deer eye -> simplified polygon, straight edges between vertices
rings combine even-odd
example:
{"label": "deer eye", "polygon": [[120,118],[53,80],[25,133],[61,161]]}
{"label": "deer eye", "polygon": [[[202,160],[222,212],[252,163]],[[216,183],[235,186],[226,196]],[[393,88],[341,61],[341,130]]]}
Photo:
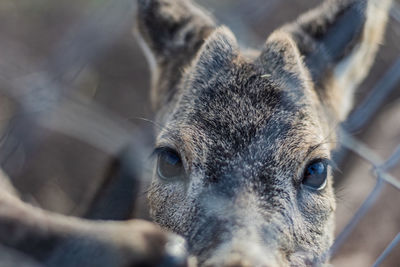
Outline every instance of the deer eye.
{"label": "deer eye", "polygon": [[184,170],[182,162],[180,157],[178,153],[172,149],[168,148],[164,148],[158,151],[157,150],[158,157],[157,168],[157,172],[160,178],[166,180],[175,180],[181,178],[184,174]]}
{"label": "deer eye", "polygon": [[316,190],[320,190],[324,188],[326,184],[327,180],[327,172],[328,166],[327,161],[322,159],[323,160],[316,160],[308,164],[304,172],[302,183],[306,186],[312,189]]}

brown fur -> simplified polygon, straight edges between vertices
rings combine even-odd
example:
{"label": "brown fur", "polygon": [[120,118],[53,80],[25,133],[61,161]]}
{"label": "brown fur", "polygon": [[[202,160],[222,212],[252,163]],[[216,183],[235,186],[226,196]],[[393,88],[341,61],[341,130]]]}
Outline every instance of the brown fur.
{"label": "brown fur", "polygon": [[[313,189],[303,184],[305,168],[315,159],[329,159],[335,138],[332,130],[349,113],[352,92],[369,70],[382,37],[390,1],[356,0],[328,0],[315,9],[277,30],[269,37],[259,52],[242,52],[232,32],[224,26],[217,26],[214,18],[189,0],[138,0],[138,29],[148,52],[153,74],[152,100],[157,116],[157,122],[163,126],[157,133],[156,152],[166,148],[179,154],[185,174],[178,179],[166,180],[158,176],[156,166],[148,196],[153,218],[162,228],[180,235],[186,239],[192,263],[208,266],[318,266],[327,264],[326,254],[333,240],[335,200],[330,172],[325,186]],[[24,253],[26,266],[174,266],[183,266],[184,262],[177,260],[173,244],[182,244],[179,238],[162,230],[152,223],[135,220],[120,222],[93,221],[54,214],[29,205],[21,201],[3,173],[0,173],[0,243],[8,249]],[[134,166],[121,165],[121,175],[134,172]],[[93,203],[95,217],[99,218],[99,207]]]}
{"label": "brown fur", "polygon": [[[323,190],[312,192],[298,184],[308,163],[314,159],[329,158],[335,142],[333,130],[349,111],[353,91],[367,74],[381,40],[390,1],[336,0],[327,0],[320,6],[274,32],[267,40],[260,52],[250,54],[241,52],[234,35],[228,28],[217,26],[214,19],[190,1],[148,0],[139,2],[138,27],[157,63],[153,76],[152,96],[155,103],[164,103],[161,107],[156,105],[157,121],[165,127],[158,132],[156,147],[168,147],[180,154],[186,175],[180,180],[166,181],[159,178],[156,171],[148,196],[154,220],[162,226],[185,237],[188,242],[190,253],[196,256],[202,266],[301,266],[326,263],[324,256],[333,240],[335,200],[331,176]],[[185,50],[177,37],[191,36]],[[373,9],[380,16],[371,16]],[[187,60],[174,60],[178,56]]]}

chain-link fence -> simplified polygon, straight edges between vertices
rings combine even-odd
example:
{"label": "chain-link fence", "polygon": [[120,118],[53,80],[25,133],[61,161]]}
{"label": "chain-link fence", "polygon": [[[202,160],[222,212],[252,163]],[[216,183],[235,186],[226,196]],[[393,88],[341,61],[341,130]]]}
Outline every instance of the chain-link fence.
{"label": "chain-link fence", "polygon": [[[104,1],[88,1],[84,4],[80,1],[53,3],[44,0],[34,4],[22,1],[18,4],[8,0],[0,4],[0,12],[5,15],[9,10],[22,14],[33,12],[32,19],[40,20],[39,27],[44,25],[54,31],[51,36],[37,41],[34,53],[42,53],[42,59],[38,59],[18,43],[7,28],[14,25],[5,19],[0,37],[4,40],[0,46],[3,51],[7,51],[0,63],[0,78],[2,99],[2,128],[0,159],[1,166],[17,178],[15,182],[23,192],[28,192],[27,199],[44,206],[46,201],[65,195],[66,201],[45,207],[66,213],[80,215],[78,203],[83,203],[91,196],[82,197],[82,191],[94,195],[100,182],[89,178],[99,175],[105,157],[98,159],[92,154],[114,155],[132,140],[133,135],[150,114],[145,98],[148,77],[141,77],[140,73],[145,65],[137,46],[128,38],[133,20],[134,6],[132,0]],[[378,111],[387,104],[390,97],[396,96],[400,85],[400,54],[395,54],[394,50],[385,59],[397,57],[387,69],[379,68],[372,76],[359,97],[365,100],[361,102],[340,130],[340,142],[343,146],[334,156],[339,165],[348,160],[349,151],[369,163],[377,182],[358,210],[337,237],[329,254],[335,255],[358,226],[361,220],[375,204],[386,184],[400,191],[400,181],[389,172],[400,163],[400,141],[391,156],[384,160],[370,147],[352,135],[367,126]],[[309,3],[271,0],[267,1],[207,1],[203,0],[203,4],[214,10],[215,16],[228,25],[246,42],[258,43],[278,25],[294,18],[302,11],[321,2],[316,0]],[[92,150],[88,159],[96,161],[92,168],[84,161],[85,172],[76,172],[77,177],[89,174],[86,182],[66,182],[64,176],[57,176],[57,184],[35,190],[38,186],[34,178],[27,180],[27,176],[37,172],[36,178],[46,172],[55,173],[61,170],[43,168],[38,171],[34,166],[53,155],[60,155],[59,151],[40,158],[39,162],[31,159],[35,155],[45,154],[41,144],[45,141],[51,145],[63,143],[55,133],[75,140],[76,144],[67,152],[74,155],[81,144],[89,145]],[[400,5],[395,1],[391,13],[391,25],[395,36],[388,36],[396,49],[400,40]],[[376,259],[374,266],[380,265],[400,243],[400,231]],[[63,10],[67,15],[63,14],[60,19],[70,22],[50,27],[46,24],[57,21],[52,15]],[[40,50],[41,43],[55,41],[56,45],[51,45],[50,53]],[[108,92],[107,87],[117,87],[116,92]],[[33,34],[20,39],[39,38]],[[142,88],[133,93],[128,87]],[[139,64],[133,79],[129,76]],[[65,177],[74,175],[74,171],[67,171]],[[70,141],[58,147],[70,147]],[[129,65],[129,69],[122,68],[120,63]],[[124,101],[137,98],[134,104]],[[62,38],[55,38],[60,30]],[[78,199],[70,204],[67,199]],[[28,26],[22,32],[33,30]],[[106,73],[107,79],[98,77]],[[82,190],[74,191],[78,184]],[[127,54],[117,54],[116,49]],[[374,83],[372,90],[366,88]],[[70,158],[60,158],[64,162]],[[79,165],[71,167],[79,170]],[[33,16],[45,16],[38,19]],[[56,208],[63,205],[64,209]]]}

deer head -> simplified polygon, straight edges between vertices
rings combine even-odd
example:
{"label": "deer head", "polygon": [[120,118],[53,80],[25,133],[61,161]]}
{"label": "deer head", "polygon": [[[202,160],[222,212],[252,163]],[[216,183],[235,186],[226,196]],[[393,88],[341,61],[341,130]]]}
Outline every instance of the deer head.
{"label": "deer head", "polygon": [[259,51],[249,53],[241,50],[233,33],[226,26],[218,26],[212,16],[189,0],[138,0],[138,27],[152,70],[152,100],[158,121],[163,127],[157,133],[155,170],[148,196],[154,220],[163,227],[184,236],[188,242],[190,253],[197,256],[199,263],[206,266],[301,266],[324,263],[322,256],[329,248],[333,240],[335,201],[331,173],[331,153],[335,143],[335,127],[345,119],[352,106],[352,94],[369,71],[384,32],[390,1],[356,0],[329,0],[272,33]]}

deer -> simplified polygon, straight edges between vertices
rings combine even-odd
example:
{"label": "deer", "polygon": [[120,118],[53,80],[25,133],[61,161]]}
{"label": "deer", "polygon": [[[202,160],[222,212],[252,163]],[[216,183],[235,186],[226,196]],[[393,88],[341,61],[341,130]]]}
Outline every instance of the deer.
{"label": "deer", "polygon": [[[51,213],[22,202],[4,175],[1,183],[0,206],[0,244],[27,255],[30,266],[186,266],[329,266],[329,250],[334,238],[335,198],[332,173],[332,152],[337,146],[337,128],[351,110],[355,90],[368,74],[383,38],[391,0],[326,0],[319,6],[303,14],[297,19],[282,26],[269,35],[260,49],[241,48],[229,27],[219,25],[211,14],[191,0],[138,0],[136,32],[148,60],[152,76],[150,95],[156,123],[156,138],[153,156],[155,160],[147,197],[153,222],[146,222],[134,219],[126,221],[95,221]],[[190,260],[181,259],[167,248],[179,243]]]}

